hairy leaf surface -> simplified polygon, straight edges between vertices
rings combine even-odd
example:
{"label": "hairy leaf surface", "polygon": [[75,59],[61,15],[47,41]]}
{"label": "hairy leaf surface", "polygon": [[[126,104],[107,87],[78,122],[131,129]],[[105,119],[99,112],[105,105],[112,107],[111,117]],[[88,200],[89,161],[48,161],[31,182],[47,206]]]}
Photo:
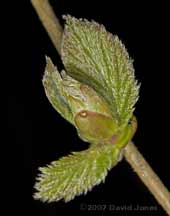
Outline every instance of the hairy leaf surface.
{"label": "hairy leaf surface", "polygon": [[49,166],[40,168],[41,173],[38,178],[38,182],[36,183],[35,187],[37,191],[34,196],[36,199],[40,199],[43,201],[49,201],[47,202],[57,201],[63,198],[66,202],[72,200],[76,196],[82,194],[86,194],[90,190],[96,185],[105,180],[108,170],[112,168],[117,162],[121,151],[112,145],[104,145],[100,144],[100,145],[92,147],[84,151],[78,152],[74,152],[70,155],[66,157],[63,157],[57,161],[52,162]]}
{"label": "hairy leaf surface", "polygon": [[139,85],[138,86],[134,76],[134,71],[132,61],[129,57],[127,52],[124,46],[117,36],[113,36],[111,33],[107,32],[104,26],[97,23],[75,18],[70,16],[65,16],[66,22],[62,43],[62,58],[67,71],[71,76],[95,89],[106,101],[111,108],[113,117],[119,124],[120,128],[124,128],[131,117],[134,110],[134,106],[138,98]]}

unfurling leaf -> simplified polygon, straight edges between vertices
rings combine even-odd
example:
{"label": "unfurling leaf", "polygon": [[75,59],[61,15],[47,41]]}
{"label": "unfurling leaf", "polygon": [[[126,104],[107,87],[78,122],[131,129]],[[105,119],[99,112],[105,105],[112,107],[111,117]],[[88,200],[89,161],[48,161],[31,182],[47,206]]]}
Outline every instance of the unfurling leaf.
{"label": "unfurling leaf", "polygon": [[[46,58],[47,62],[47,65],[45,70],[45,74],[43,79],[43,83],[45,90],[47,96],[50,101],[54,107],[62,116],[76,127],[81,138],[86,141],[98,143],[110,138],[115,133],[118,131],[118,126],[114,120],[112,119],[111,112],[106,102],[100,97],[98,95],[92,88],[86,85],[79,82],[71,77],[67,75],[65,71],[61,71],[61,76],[53,64],[50,58]],[[86,116],[82,115],[86,113]]]}
{"label": "unfurling leaf", "polygon": [[138,86],[134,76],[134,71],[132,63],[124,46],[117,36],[113,36],[111,33],[107,32],[103,25],[99,25],[98,23],[80,19],[69,16],[64,16],[66,23],[62,43],[62,50],[61,52],[63,61],[68,74],[81,82],[90,86],[105,99],[112,111],[112,117],[118,122],[120,129],[125,127],[132,116],[134,110],[134,106],[138,98],[139,85]]}
{"label": "unfurling leaf", "polygon": [[79,152],[74,152],[70,155],[66,157],[63,157],[57,161],[52,162],[50,166],[40,168],[41,173],[37,179],[38,181],[35,186],[37,191],[34,196],[37,199],[50,202],[59,200],[63,198],[66,202],[72,200],[76,196],[84,193],[85,194],[90,190],[96,185],[105,180],[108,170],[112,168],[118,162],[120,155],[121,151],[112,145],[105,145],[99,144],[98,146],[92,147],[87,150]]}
{"label": "unfurling leaf", "polygon": [[59,73],[57,69],[53,64],[50,58],[47,57],[46,60],[46,64],[45,73],[43,79],[43,83],[46,94],[48,98],[52,105],[57,111],[63,117],[71,123],[73,124],[73,116],[70,108],[66,98],[63,91],[63,82],[62,78]]}
{"label": "unfurling leaf", "polygon": [[132,63],[125,48],[119,39],[106,31],[104,27],[94,22],[90,22],[86,20],[79,20],[70,16],[66,16],[66,25],[63,36],[61,54],[66,70],[61,72],[61,76],[48,57],[47,64],[43,81],[46,94],[53,107],[67,120],[76,127],[78,134],[83,140],[91,143],[89,149],[79,152],[74,152],[68,156],[53,162],[47,167],[40,168],[40,173],[35,185],[36,191],[34,198],[50,202],[62,199],[68,201],[72,199],[76,196],[85,193],[104,180],[108,172],[120,159],[120,155],[124,147],[130,140],[136,130],[136,120],[132,116],[135,104],[138,98],[139,88],[134,76],[134,71]]}

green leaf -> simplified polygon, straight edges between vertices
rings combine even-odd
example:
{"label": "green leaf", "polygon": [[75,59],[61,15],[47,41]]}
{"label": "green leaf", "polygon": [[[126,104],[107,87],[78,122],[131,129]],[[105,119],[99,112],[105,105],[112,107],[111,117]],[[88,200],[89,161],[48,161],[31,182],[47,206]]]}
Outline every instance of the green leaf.
{"label": "green leaf", "polygon": [[59,113],[67,120],[71,123],[74,124],[73,121],[73,116],[71,110],[64,93],[63,86],[63,82],[62,78],[59,73],[57,69],[53,64],[51,60],[47,56],[46,60],[46,64],[45,73],[43,79],[43,83],[45,90],[45,92],[48,98],[52,105],[57,111]]}
{"label": "green leaf", "polygon": [[46,60],[47,62],[43,79],[43,83],[47,97],[53,106],[62,116],[63,117],[70,122],[75,125],[74,122],[74,118],[77,113],[83,110],[90,110],[92,111],[101,113],[111,117],[111,112],[106,102],[100,97],[98,95],[93,89],[86,85],[79,82],[68,75],[66,73],[63,69],[60,76],[60,74],[57,69],[53,64],[51,60],[47,56]]}
{"label": "green leaf", "polygon": [[74,152],[70,155],[66,157],[63,157],[57,161],[53,162],[47,167],[40,168],[41,173],[38,178],[38,182],[34,185],[37,191],[34,196],[35,199],[39,199],[43,201],[49,201],[47,202],[57,201],[61,199],[65,199],[65,202],[72,200],[76,196],[82,194],[86,194],[90,190],[96,185],[103,181],[104,181],[109,169],[110,169],[118,162],[120,155],[120,150],[113,145],[107,145],[99,144],[94,147],[90,147],[89,149],[79,152]]}
{"label": "green leaf", "polygon": [[118,123],[120,128],[124,128],[127,124],[133,113],[135,104],[138,98],[139,88],[134,76],[134,71],[132,61],[129,57],[127,52],[124,46],[117,36],[113,36],[111,33],[107,32],[104,26],[100,25],[95,22],[90,22],[84,19],[79,19],[69,16],[65,16],[66,23],[62,41],[62,58],[68,74],[79,81],[88,85],[98,92],[103,97],[110,107],[113,117]]}

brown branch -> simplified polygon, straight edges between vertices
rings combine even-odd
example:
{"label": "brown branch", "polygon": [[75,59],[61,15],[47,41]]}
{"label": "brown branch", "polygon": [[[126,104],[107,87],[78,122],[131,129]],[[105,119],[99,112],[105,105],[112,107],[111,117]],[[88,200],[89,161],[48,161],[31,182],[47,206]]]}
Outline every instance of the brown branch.
{"label": "brown branch", "polygon": [[131,142],[126,146],[124,153],[124,155],[126,159],[140,178],[150,191],[156,199],[158,202],[164,209],[168,214],[169,216],[170,214],[170,194],[166,187],[163,184],[159,178],[138,150],[135,145]]}
{"label": "brown branch", "polygon": [[[126,159],[140,178],[150,191],[159,203],[167,213],[169,216],[170,214],[170,194],[166,187],[163,184],[159,178],[146,161],[140,153],[132,142],[131,142],[126,146],[125,150],[124,155]],[[55,47],[59,53],[60,54],[61,41],[62,35],[62,28],[51,7],[48,1],[46,0],[31,0],[32,4],[34,7],[41,21],[49,35]]]}
{"label": "brown branch", "polygon": [[31,2],[37,13],[39,17],[50,38],[59,54],[60,54],[61,41],[62,35],[62,27],[59,22],[59,21],[55,15],[55,14],[52,9],[52,8],[49,3],[48,0],[31,0]]}

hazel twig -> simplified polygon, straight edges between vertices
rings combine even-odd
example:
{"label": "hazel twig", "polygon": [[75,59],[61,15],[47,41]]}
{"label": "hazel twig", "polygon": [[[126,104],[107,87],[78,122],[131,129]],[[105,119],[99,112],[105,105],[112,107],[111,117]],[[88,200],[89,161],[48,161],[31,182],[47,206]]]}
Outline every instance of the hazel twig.
{"label": "hazel twig", "polygon": [[[169,216],[170,214],[170,194],[168,190],[164,185],[156,174],[132,142],[131,142],[125,147],[124,154],[124,155],[127,161],[138,175],[143,182],[159,203],[167,213]],[[31,0],[31,2],[37,13],[40,19],[53,43],[59,54],[61,54],[60,51],[62,34],[63,30],[48,1],[49,0]]]}

